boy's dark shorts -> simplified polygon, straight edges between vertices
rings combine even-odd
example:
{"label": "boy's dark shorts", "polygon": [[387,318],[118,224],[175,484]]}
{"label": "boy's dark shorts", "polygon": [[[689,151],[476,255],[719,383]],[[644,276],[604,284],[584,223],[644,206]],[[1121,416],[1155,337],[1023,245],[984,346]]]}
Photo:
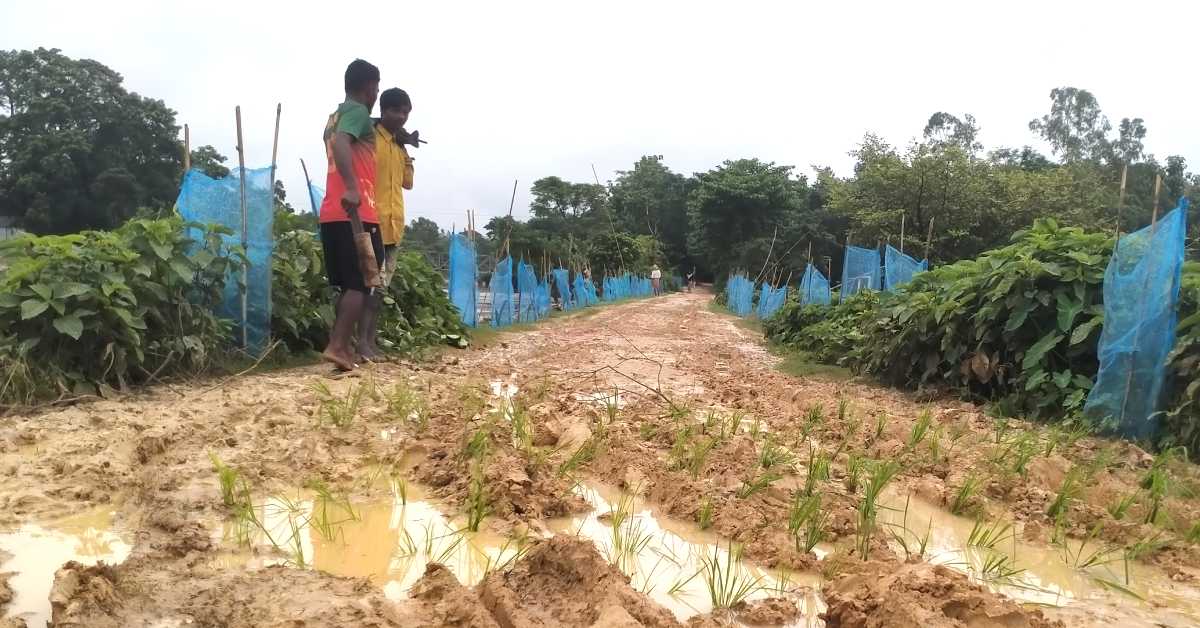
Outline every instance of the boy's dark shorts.
{"label": "boy's dark shorts", "polygon": [[[326,271],[330,285],[343,290],[353,290],[368,292],[359,264],[350,221],[320,223],[320,233]],[[384,251],[379,224],[363,222],[363,230],[371,234],[376,261],[381,266],[384,259]]]}

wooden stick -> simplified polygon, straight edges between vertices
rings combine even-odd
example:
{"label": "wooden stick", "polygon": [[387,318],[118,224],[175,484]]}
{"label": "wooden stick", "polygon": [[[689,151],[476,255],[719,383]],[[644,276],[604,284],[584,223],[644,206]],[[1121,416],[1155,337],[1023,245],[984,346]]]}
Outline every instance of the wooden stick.
{"label": "wooden stick", "polygon": [[190,133],[189,124],[184,124],[184,151],[183,168],[185,176],[191,167],[190,148]]}
{"label": "wooden stick", "polygon": [[[274,198],[275,179],[277,160],[277,155],[279,134],[281,113],[281,103],[277,103],[276,119],[275,123],[274,132],[270,173],[270,179],[271,185],[270,189],[273,200]],[[272,199],[272,208],[274,202]]]}
{"label": "wooden stick", "polygon": [[934,217],[931,216],[928,227],[927,236],[925,246],[924,259],[928,260],[929,258],[932,236],[933,231]]}
{"label": "wooden stick", "polygon": [[1162,180],[1161,174],[1156,174],[1155,186],[1153,198],[1152,229],[1156,224],[1159,208],[1159,202]]}
{"label": "wooden stick", "polygon": [[764,265],[762,269],[756,278],[754,283],[757,283],[762,277],[764,272],[766,271],[767,265],[770,261],[773,250],[774,243],[777,235],[778,229],[777,225],[774,230],[772,239]]}
{"label": "wooden stick", "polygon": [[1124,164],[1122,170],[1118,205],[1116,209],[1116,238],[1119,243],[1121,228],[1121,213],[1125,201],[1128,164]]}
{"label": "wooden stick", "polygon": [[905,226],[906,212],[902,213],[901,220],[901,226],[899,246],[899,252],[902,253],[904,252]]}
{"label": "wooden stick", "polygon": [[312,194],[312,187],[310,178],[304,161],[301,157],[300,161],[306,182],[306,196],[309,198],[311,207],[314,214],[319,214],[319,211],[316,200]]}
{"label": "wooden stick", "polygon": [[[239,161],[240,206],[241,214],[241,240],[244,254],[248,250],[247,213],[245,179],[246,175],[245,166],[241,112],[239,104],[235,109],[237,141],[237,149]],[[245,285],[245,280],[248,274],[248,263],[244,260],[242,265],[243,275],[243,280],[240,287],[241,299],[241,321],[242,325],[241,346],[245,350],[248,346],[248,329],[247,325],[248,311],[247,291]]]}
{"label": "wooden stick", "polygon": [[808,246],[808,250],[806,259],[807,263],[812,263],[812,244],[811,239]]}

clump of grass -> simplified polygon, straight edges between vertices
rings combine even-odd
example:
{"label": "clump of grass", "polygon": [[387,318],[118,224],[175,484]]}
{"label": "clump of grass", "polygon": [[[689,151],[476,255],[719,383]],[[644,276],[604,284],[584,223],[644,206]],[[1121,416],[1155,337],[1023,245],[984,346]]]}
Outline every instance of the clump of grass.
{"label": "clump of grass", "polygon": [[728,609],[738,605],[759,589],[761,578],[747,574],[741,564],[741,547],[734,547],[730,542],[723,562],[720,557],[718,548],[714,547],[712,558],[704,556],[702,572],[710,597],[710,601],[714,609]]}
{"label": "clump of grass", "polygon": [[558,477],[572,476],[584,465],[592,461],[600,450],[600,441],[594,435],[588,438],[573,451],[570,456],[559,465],[558,472]]}
{"label": "clump of grass", "polygon": [[527,410],[517,399],[513,398],[507,402],[511,428],[513,446],[519,450],[527,452],[533,448],[534,429],[531,418]]}
{"label": "clump of grass", "polygon": [[889,419],[888,415],[884,412],[880,411],[876,416],[874,427],[867,444],[868,447],[880,440],[886,430]]}
{"label": "clump of grass", "polygon": [[802,421],[800,431],[800,442],[805,442],[816,429],[824,425],[824,408],[822,404],[818,403],[809,406]]}
{"label": "clump of grass", "polygon": [[698,526],[701,530],[705,530],[711,527],[714,514],[714,504],[710,498],[706,497],[701,502],[696,517]]}
{"label": "clump of grass", "polygon": [[1082,478],[1084,474],[1084,469],[1077,465],[1066,474],[1055,498],[1047,509],[1047,515],[1057,522],[1061,522],[1068,512],[1071,502],[1078,497],[1082,489]]}
{"label": "clump of grass", "polygon": [[759,470],[759,472],[752,476],[743,480],[743,484],[739,488],[736,493],[739,498],[746,499],[763,490],[767,489],[775,482],[782,478],[782,475],[774,471],[768,470]]}
{"label": "clump of grass", "polygon": [[[315,529],[326,541],[333,541],[341,530],[341,525],[350,521],[358,521],[360,517],[345,494],[335,496],[325,482],[318,480],[309,481],[307,486],[316,493],[312,514],[308,520],[308,524]],[[342,515],[336,514],[339,509]]]}
{"label": "clump of grass", "polygon": [[418,433],[422,433],[427,429],[430,418],[430,412],[424,398],[405,381],[399,381],[393,385],[392,389],[385,395],[386,405],[391,415],[413,425]]}
{"label": "clump of grass", "polygon": [[1011,470],[1022,477],[1026,477],[1028,473],[1028,465],[1034,456],[1038,451],[1039,447],[1036,433],[1032,431],[1024,431],[1013,443],[1011,447]]}
{"label": "clump of grass", "polygon": [[640,424],[639,427],[639,434],[644,441],[651,441],[658,435],[658,427],[654,424],[648,421]]}
{"label": "clump of grass", "polygon": [[1093,431],[1093,427],[1081,417],[1076,417],[1052,426],[1048,432],[1044,448],[1044,455],[1049,456],[1053,454],[1056,449],[1066,449],[1072,447],[1081,439],[1087,436]]}
{"label": "clump of grass", "polygon": [[487,501],[484,476],[481,462],[472,465],[471,479],[468,487],[467,508],[467,529],[472,532],[478,532],[481,524],[490,511],[490,507]]}
{"label": "clump of grass", "polygon": [[1161,504],[1167,493],[1169,481],[1168,465],[1178,457],[1186,457],[1186,451],[1183,447],[1167,448],[1156,456],[1150,468],[1142,479],[1139,486],[1147,492],[1148,504],[1144,523],[1157,523],[1159,519]]}
{"label": "clump of grass", "polygon": [[761,424],[761,417],[756,414],[751,422],[748,432],[752,439],[757,440],[760,436],[762,427]]}
{"label": "clump of grass", "polygon": [[852,494],[857,492],[859,482],[865,467],[865,459],[857,453],[851,452],[848,456],[844,485],[847,491]]}
{"label": "clump of grass", "polygon": [[878,511],[878,499],[884,489],[895,477],[899,473],[900,467],[899,463],[895,461],[878,461],[870,467],[867,479],[863,487],[863,497],[860,502],[858,510],[857,543],[858,554],[862,560],[867,560],[869,556],[870,544],[875,531]]}
{"label": "clump of grass", "polygon": [[352,424],[358,413],[363,399],[369,388],[366,383],[350,384],[344,396],[340,397],[334,395],[325,383],[321,381],[314,383],[312,387],[318,398],[318,405],[316,415],[319,424],[328,423],[340,428],[345,428]]}
{"label": "clump of grass", "polygon": [[1137,560],[1157,552],[1168,545],[1169,541],[1164,538],[1164,531],[1160,529],[1139,539],[1126,547],[1125,553],[1128,560]]}
{"label": "clump of grass", "polygon": [[486,455],[490,446],[490,441],[493,424],[487,420],[479,422],[475,429],[470,432],[463,449],[463,455],[466,460],[480,460]]}
{"label": "clump of grass", "polygon": [[980,566],[979,573],[980,579],[988,583],[1001,584],[1011,584],[1025,569],[1015,567],[1014,559],[1007,554],[999,552],[989,552]]}
{"label": "clump of grass", "polygon": [[977,519],[967,540],[966,547],[975,547],[995,551],[1000,543],[1006,540],[1016,540],[1012,525],[1003,521],[996,521],[990,524],[985,523],[982,519]]}
{"label": "clump of grass", "polygon": [[810,443],[809,448],[809,456],[804,490],[804,494],[809,496],[814,494],[816,488],[817,482],[829,480],[830,471],[830,460],[827,454],[821,451]]}
{"label": "clump of grass", "polygon": [[744,411],[736,410],[731,413],[728,419],[721,427],[720,440],[726,440],[735,437],[740,431],[745,415]]}
{"label": "clump of grass", "polygon": [[916,421],[911,428],[910,433],[906,441],[906,447],[910,452],[915,450],[918,445],[924,440],[930,429],[933,419],[931,411],[926,408],[918,417]]}
{"label": "clump of grass", "polygon": [[786,467],[792,465],[795,461],[795,456],[785,448],[777,443],[775,439],[769,434],[765,439],[759,455],[759,464],[764,469],[771,469],[777,467]]}
{"label": "clump of grass", "polygon": [[958,515],[964,514],[971,504],[973,499],[980,489],[982,484],[982,479],[973,473],[964,478],[962,483],[957,490],[951,502],[950,509],[953,514]]}
{"label": "clump of grass", "polygon": [[1107,512],[1116,520],[1123,520],[1131,507],[1135,503],[1136,497],[1136,493],[1131,493],[1116,500],[1107,507]]}
{"label": "clump of grass", "polygon": [[829,513],[821,509],[821,495],[814,495],[802,496],[797,492],[789,509],[788,529],[794,540],[797,551],[808,553],[827,537]]}
{"label": "clump of grass", "polygon": [[227,507],[235,508],[248,507],[250,498],[248,485],[238,470],[225,464],[215,453],[210,452],[209,455],[214,469],[217,473],[222,503]]}

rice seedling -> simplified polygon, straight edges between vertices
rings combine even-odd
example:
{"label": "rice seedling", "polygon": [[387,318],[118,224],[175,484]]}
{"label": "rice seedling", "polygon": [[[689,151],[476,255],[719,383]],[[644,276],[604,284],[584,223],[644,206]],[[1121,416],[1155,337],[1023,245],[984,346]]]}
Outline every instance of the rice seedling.
{"label": "rice seedling", "polygon": [[1063,540],[1057,543],[1064,561],[1068,566],[1080,571],[1085,571],[1098,567],[1106,566],[1127,558],[1126,553],[1119,548],[1108,544],[1098,542],[1100,534],[1103,528],[1103,523],[1098,523],[1091,528],[1088,535],[1076,546],[1069,540]]}
{"label": "rice seedling", "polygon": [[789,509],[788,529],[794,540],[797,551],[808,553],[827,537],[828,529],[829,513],[821,509],[821,498],[819,494],[804,496],[797,493]]}
{"label": "rice seedling", "polygon": [[592,461],[595,457],[599,450],[599,440],[593,435],[580,444],[559,466],[558,471],[558,476],[563,477],[572,475],[584,465]]}
{"label": "rice seedling", "polygon": [[612,395],[604,395],[604,418],[606,426],[611,426],[618,420],[620,413],[620,404],[619,389],[614,387]]}
{"label": "rice seedling", "polygon": [[868,441],[867,445],[868,447],[877,442],[878,442],[886,430],[889,419],[888,415],[882,411],[876,415],[876,419],[873,431]]}
{"label": "rice seedling", "polygon": [[225,464],[215,453],[210,452],[209,455],[214,469],[217,473],[222,502],[225,506],[235,508],[248,507],[250,498],[248,485],[238,470]]}
{"label": "rice seedling", "polygon": [[658,426],[647,421],[640,424],[639,427],[639,434],[644,441],[651,441],[658,435]]}
{"label": "rice seedling", "polygon": [[1073,447],[1078,441],[1092,432],[1094,428],[1085,420],[1079,416],[1057,424],[1049,428],[1044,446],[1044,455],[1049,456],[1053,454],[1055,450],[1061,450]]}
{"label": "rice seedling", "polygon": [[982,479],[973,473],[964,478],[962,483],[957,490],[952,500],[950,509],[953,514],[958,515],[963,515],[971,504],[973,499],[980,489],[982,484]]}
{"label": "rice seedling", "polygon": [[867,560],[869,556],[870,543],[875,532],[878,509],[878,499],[884,489],[895,477],[899,473],[900,467],[899,463],[895,461],[877,461],[870,467],[866,482],[863,487],[863,496],[858,509],[857,548],[861,560]]}
{"label": "rice seedling", "polygon": [[490,421],[480,421],[475,430],[471,431],[463,450],[464,458],[468,460],[481,460],[486,454],[489,448],[491,432],[493,427]]}
{"label": "rice seedling", "polygon": [[623,492],[616,502],[609,504],[609,510],[608,514],[610,524],[615,528],[619,527],[632,516],[639,487],[635,487],[633,491],[627,492]]}
{"label": "rice seedling", "polygon": [[406,558],[414,556],[418,553],[418,546],[405,526],[401,526],[396,548],[393,552],[393,556],[397,558]]}
{"label": "rice seedling", "polygon": [[730,542],[723,562],[720,557],[718,548],[714,546],[712,558],[706,556],[702,559],[703,565],[702,572],[713,609],[729,609],[744,601],[759,588],[761,577],[748,575],[741,564],[741,547],[735,548]]}
{"label": "rice seedling", "polygon": [[847,491],[852,494],[857,491],[860,479],[864,469],[866,459],[857,453],[853,452],[848,455],[844,485]]}
{"label": "rice seedling", "polygon": [[703,568],[697,570],[688,576],[680,576],[674,581],[669,589],[668,588],[667,594],[671,596],[676,596],[693,580],[703,572]]}
{"label": "rice seedling", "polygon": [[477,385],[473,385],[468,383],[459,387],[457,395],[463,416],[470,420],[480,416],[488,405],[484,393]]}
{"label": "rice seedling", "polygon": [[1021,435],[1016,438],[1011,447],[1011,470],[1022,477],[1026,477],[1028,473],[1028,465],[1033,457],[1038,451],[1039,447],[1036,433],[1032,431],[1024,431]]}
{"label": "rice seedling", "polygon": [[1200,542],[1200,521],[1199,521],[1192,524],[1185,536],[1186,540],[1192,543]]}
{"label": "rice seedling", "polygon": [[701,502],[697,514],[697,524],[701,530],[705,530],[711,527],[714,513],[714,504],[710,498],[706,497]]}
{"label": "rice seedling", "polygon": [[911,428],[910,433],[906,441],[906,447],[909,452],[915,451],[916,447],[924,440],[930,429],[933,419],[931,411],[926,408],[918,417],[916,421]]}
{"label": "rice seedling", "polygon": [[[918,535],[907,527],[907,523],[911,494],[907,494],[901,524],[889,524],[887,531],[891,537],[904,551],[906,560],[914,556],[920,559],[924,557],[931,537],[932,519],[927,522],[927,528],[924,535]],[[913,538],[910,543],[910,534]]]}
{"label": "rice seedling", "polygon": [[1169,481],[1168,465],[1178,456],[1186,457],[1186,450],[1180,447],[1166,449],[1156,456],[1150,468],[1140,482],[1141,488],[1145,490],[1149,501],[1144,523],[1158,523],[1161,509],[1161,504],[1167,493]]}
{"label": "rice seedling", "polygon": [[365,382],[350,385],[342,397],[335,396],[325,383],[318,381],[311,386],[318,398],[318,405],[316,413],[318,424],[328,423],[340,428],[345,428],[352,424],[358,413],[363,398],[369,390]]}
{"label": "rice seedling", "polygon": [[1136,499],[1136,493],[1131,493],[1118,499],[1107,507],[1109,513],[1115,520],[1123,520]]}
{"label": "rice seedling", "polygon": [[419,395],[406,381],[401,380],[395,383],[385,397],[386,406],[391,415],[402,420],[407,420],[410,415],[421,402]]}
{"label": "rice seedling", "polygon": [[720,417],[715,410],[710,408],[707,412],[703,425],[704,425],[704,434],[712,434],[721,423]]}
{"label": "rice seedling", "polygon": [[1157,530],[1152,534],[1144,537],[1127,546],[1125,551],[1126,557],[1130,560],[1138,560],[1142,558],[1156,553],[1163,548],[1169,545],[1169,541],[1163,537],[1165,533],[1163,530]]}
{"label": "rice seedling", "polygon": [[478,532],[483,519],[490,513],[490,507],[487,501],[483,474],[482,463],[476,463],[472,471],[471,478],[468,488],[467,507],[468,522],[467,529],[472,532]]}
{"label": "rice seedling", "polygon": [[719,442],[717,438],[712,437],[698,439],[694,442],[690,450],[687,467],[692,478],[696,479],[705,466],[708,458]]}
{"label": "rice seedling", "polygon": [[1078,497],[1082,489],[1081,482],[1084,470],[1077,465],[1066,474],[1055,498],[1048,508],[1047,515],[1056,521],[1064,517],[1069,508],[1071,502]]}
{"label": "rice seedling", "polygon": [[810,443],[809,448],[809,454],[804,491],[804,495],[813,495],[818,481],[828,481],[830,473],[830,458]]}
{"label": "rice seedling", "polygon": [[800,433],[800,442],[807,441],[814,430],[824,425],[824,406],[818,403],[808,407],[804,419],[801,424]]}
{"label": "rice seedling", "polygon": [[998,546],[1002,541],[1009,540],[1015,541],[1015,534],[1012,525],[999,520],[987,525],[982,519],[977,519],[967,540],[966,546],[996,551]]}
{"label": "rice seedling", "polygon": [[516,397],[507,401],[512,437],[512,445],[520,451],[529,451],[532,447],[534,432],[531,419],[528,412]]}
{"label": "rice seedling", "polygon": [[755,415],[750,425],[748,432],[752,439],[757,440],[761,433],[761,416]]}
{"label": "rice seedling", "polygon": [[741,430],[741,426],[744,420],[745,414],[742,410],[734,410],[726,422],[721,426],[721,440],[726,440],[735,437]]}
{"label": "rice seedling", "polygon": [[636,568],[638,556],[642,553],[653,538],[652,534],[645,526],[645,520],[639,517],[630,517],[618,525],[614,525],[612,529],[612,550],[609,561],[627,575],[632,575]]}
{"label": "rice seedling", "polygon": [[1013,558],[1007,554],[999,552],[988,552],[979,568],[979,576],[981,580],[993,584],[1012,584],[1015,579],[1026,570],[1016,567]]}
{"label": "rice seedling", "polygon": [[759,463],[762,468],[767,469],[781,466],[786,467],[792,465],[795,460],[795,456],[785,448],[778,444],[772,435],[768,435],[765,439],[759,455]]}
{"label": "rice seedling", "polygon": [[848,398],[843,395],[839,395],[837,417],[839,425],[844,425],[848,415],[850,414],[850,402]]}
{"label": "rice seedling", "polygon": [[744,479],[736,494],[739,498],[746,499],[763,490],[767,489],[775,482],[782,478],[782,475],[774,471],[768,470],[761,470],[749,478]]}
{"label": "rice seedling", "polygon": [[488,556],[483,571],[485,575],[490,573],[507,571],[527,554],[531,546],[525,537],[510,537],[499,547],[495,557]]}
{"label": "rice seedling", "polygon": [[676,430],[672,446],[668,454],[669,468],[676,470],[683,469],[688,466],[689,454],[689,449],[691,445],[693,429],[692,425],[684,425]]}
{"label": "rice seedling", "polygon": [[[307,487],[315,492],[313,511],[308,522],[325,540],[330,541],[334,540],[340,531],[340,526],[349,521],[356,521],[360,518],[346,495],[334,496],[328,486],[321,480],[309,481]],[[333,510],[342,510],[340,516]]]}

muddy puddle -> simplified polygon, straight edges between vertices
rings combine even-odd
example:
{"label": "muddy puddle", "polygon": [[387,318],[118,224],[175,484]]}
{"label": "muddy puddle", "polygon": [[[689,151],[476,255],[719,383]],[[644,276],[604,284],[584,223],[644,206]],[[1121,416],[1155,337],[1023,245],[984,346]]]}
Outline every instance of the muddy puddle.
{"label": "muddy puddle", "polygon": [[519,556],[519,543],[484,530],[474,533],[466,531],[465,521],[446,517],[419,486],[394,484],[389,496],[358,501],[326,500],[308,490],[268,497],[257,502],[254,510],[259,523],[247,525],[245,521],[225,521],[217,533],[226,551],[214,561],[219,566],[257,568],[276,565],[315,569],[335,575],[368,578],[392,600],[406,598],[408,589],[421,577],[428,562],[438,562],[448,567],[462,584],[476,585],[488,571]]}
{"label": "muddy puddle", "polygon": [[988,521],[977,528],[975,520],[955,515],[915,495],[905,496],[896,491],[885,492],[878,518],[893,549],[903,558],[905,545],[915,554],[925,537],[926,561],[954,568],[995,591],[1022,602],[1047,607],[1060,607],[1065,616],[1117,621],[1123,626],[1195,626],[1200,620],[1200,590],[1174,581],[1162,570],[1125,559],[1121,550],[1072,539],[1063,547],[1032,544],[1022,540],[1020,532],[1004,521]]}
{"label": "muddy puddle", "polygon": [[[586,515],[549,521],[549,528],[556,534],[577,535],[591,540],[606,559],[615,564],[631,578],[631,586],[673,612],[682,622],[697,614],[710,612],[713,607],[707,582],[706,563],[728,564],[730,546],[717,535],[702,531],[693,523],[674,520],[655,514],[642,500],[601,484],[589,483],[575,489],[594,509]],[[790,598],[801,610],[801,617],[790,626],[810,627],[823,625],[816,615],[825,609],[819,597],[820,579],[818,574],[764,569],[745,562],[733,562],[732,577],[753,585],[755,590],[747,596],[748,600],[775,597]]]}
{"label": "muddy puddle", "polygon": [[[50,620],[50,604],[48,598],[56,570],[65,563],[72,560],[89,565],[101,561],[111,564],[122,562],[129,554],[131,538],[122,530],[114,526],[114,508],[111,504],[104,507],[87,511],[60,520],[38,524],[26,524],[10,529],[0,528],[0,572],[14,572],[8,583],[16,595],[7,610],[8,616],[21,618],[30,626],[43,626]],[[3,560],[4,555],[12,555],[7,560]]]}

